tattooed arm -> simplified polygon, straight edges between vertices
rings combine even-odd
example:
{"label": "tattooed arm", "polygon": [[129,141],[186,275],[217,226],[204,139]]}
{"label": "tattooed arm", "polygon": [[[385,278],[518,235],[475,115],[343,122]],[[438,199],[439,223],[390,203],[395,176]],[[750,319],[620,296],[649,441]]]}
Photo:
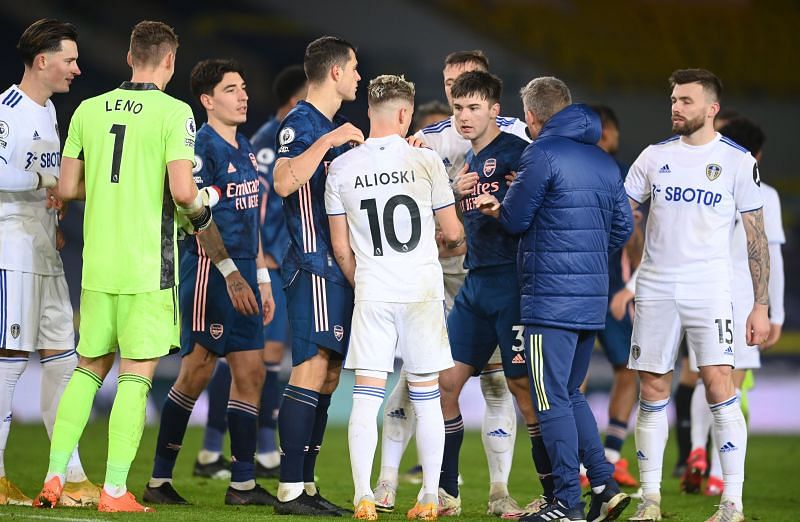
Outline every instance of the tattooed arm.
{"label": "tattooed arm", "polygon": [[238,312],[244,315],[257,315],[260,311],[253,291],[250,286],[240,273],[226,251],[221,235],[214,221],[211,221],[209,225],[205,230],[198,232],[197,236],[201,245],[210,259],[224,275],[229,296],[234,307]]}
{"label": "tattooed arm", "polygon": [[748,345],[756,345],[766,341],[770,328],[768,316],[768,308],[769,304],[768,287],[770,267],[769,262],[768,243],[764,228],[763,209],[758,209],[753,211],[742,213],[743,225],[746,233],[749,264],[755,300],[752,312],[748,317],[746,327],[746,338]]}

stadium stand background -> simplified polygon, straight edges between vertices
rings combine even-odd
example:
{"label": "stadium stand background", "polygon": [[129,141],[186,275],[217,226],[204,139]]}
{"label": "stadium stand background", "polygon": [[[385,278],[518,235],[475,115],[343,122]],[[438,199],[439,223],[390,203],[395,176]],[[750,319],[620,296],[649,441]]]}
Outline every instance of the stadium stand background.
{"label": "stadium stand background", "polygon": [[[503,115],[522,116],[517,90],[534,76],[555,75],[567,80],[577,101],[606,103],[615,109],[623,127],[619,160],[630,164],[644,146],[669,135],[667,75],[675,68],[698,66],[714,70],[727,86],[722,106],[735,109],[762,125],[768,137],[762,167],[762,178],[781,192],[787,244],[784,248],[787,275],[787,320],[782,341],[766,358],[765,371],[775,367],[796,373],[800,351],[800,275],[791,269],[800,252],[800,149],[795,145],[800,117],[800,62],[796,55],[800,5],[790,0],[621,0],[613,2],[554,0],[387,0],[379,2],[356,0],[287,2],[275,0],[240,0],[233,5],[184,0],[99,3],[88,0],[0,2],[0,46],[2,53],[1,85],[18,82],[23,68],[13,49],[22,30],[38,17],[53,17],[74,22],[78,28],[81,72],[69,94],[54,97],[64,138],[71,114],[81,100],[110,89],[130,76],[125,60],[130,29],[140,19],[164,20],[175,27],[181,39],[176,72],[167,92],[190,101],[188,76],[193,63],[207,57],[235,57],[247,70],[250,98],[248,123],[241,128],[248,136],[270,116],[275,104],[269,89],[275,74],[286,65],[301,62],[305,43],[322,34],[340,35],[357,44],[362,82],[358,101],[344,106],[343,113],[366,132],[367,126],[364,87],[368,79],[382,73],[402,73],[417,84],[418,103],[443,98],[441,79],[442,58],[453,50],[481,48],[489,55],[493,71],[504,79]],[[76,310],[79,297],[82,206],[73,204],[63,224],[68,246],[62,253]],[[166,360],[160,372],[167,380],[177,366]],[[602,370],[595,374],[597,387],[608,385]],[[199,121],[201,109],[193,103]]]}

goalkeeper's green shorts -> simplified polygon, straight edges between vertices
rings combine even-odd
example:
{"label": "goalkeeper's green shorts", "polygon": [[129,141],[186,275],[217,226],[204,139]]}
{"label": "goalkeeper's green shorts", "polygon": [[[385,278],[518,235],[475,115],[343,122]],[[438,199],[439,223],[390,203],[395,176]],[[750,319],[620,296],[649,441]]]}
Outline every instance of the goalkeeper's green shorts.
{"label": "goalkeeper's green shorts", "polygon": [[80,336],[77,351],[81,356],[95,358],[119,351],[122,358],[136,360],[154,359],[168,354],[173,347],[178,347],[180,340],[177,287],[140,294],[111,294],[83,289],[81,295],[80,322],[79,332]]}

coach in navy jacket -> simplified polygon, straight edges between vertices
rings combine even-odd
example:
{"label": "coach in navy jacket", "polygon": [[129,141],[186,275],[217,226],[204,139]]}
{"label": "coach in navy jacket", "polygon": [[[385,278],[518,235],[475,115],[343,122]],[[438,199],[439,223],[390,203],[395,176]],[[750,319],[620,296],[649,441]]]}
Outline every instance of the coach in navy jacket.
{"label": "coach in navy jacket", "polygon": [[632,232],[633,220],[618,168],[614,160],[595,145],[601,134],[600,117],[585,105],[572,104],[568,86],[554,77],[533,79],[522,91],[527,124],[535,140],[523,151],[518,175],[501,203],[486,194],[476,200],[483,212],[495,216],[510,233],[519,234],[518,273],[521,292],[521,321],[525,326],[525,345],[533,400],[537,408],[543,439],[552,464],[556,500],[548,508],[566,513],[569,519],[581,520],[583,515],[578,474],[580,461],[586,465],[593,489],[605,486],[603,492],[593,495],[589,518],[593,520],[603,501],[621,511],[630,500],[611,478],[613,466],[606,461],[594,418],[579,388],[587,372],[596,331],[604,328],[608,301],[608,254],[623,246]]}

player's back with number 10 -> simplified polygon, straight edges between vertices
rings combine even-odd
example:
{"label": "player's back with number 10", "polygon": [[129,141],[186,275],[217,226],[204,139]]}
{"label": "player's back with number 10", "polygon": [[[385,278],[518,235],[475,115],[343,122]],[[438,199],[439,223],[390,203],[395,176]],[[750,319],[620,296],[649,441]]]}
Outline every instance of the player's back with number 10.
{"label": "player's back with number 10", "polygon": [[86,205],[84,227],[84,252],[83,289],[118,294],[130,294],[155,291],[173,287],[177,282],[175,276],[176,249],[173,200],[168,189],[165,167],[169,161],[193,157],[195,126],[190,107],[148,83],[123,82],[118,88],[82,102],[72,119],[64,154],[85,160]]}

